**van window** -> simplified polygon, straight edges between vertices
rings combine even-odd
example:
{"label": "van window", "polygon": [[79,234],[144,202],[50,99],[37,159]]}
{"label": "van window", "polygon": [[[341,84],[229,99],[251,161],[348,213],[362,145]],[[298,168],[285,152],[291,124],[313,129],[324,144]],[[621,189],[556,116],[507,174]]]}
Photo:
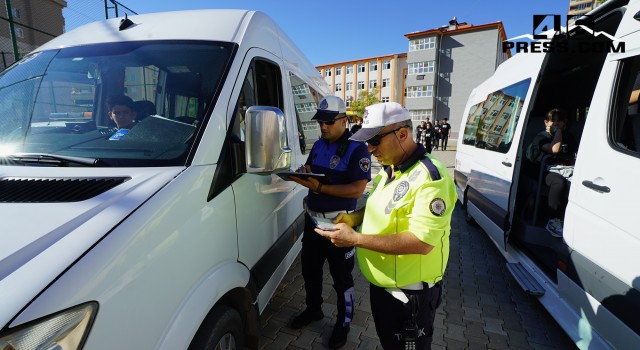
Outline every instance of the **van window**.
{"label": "van window", "polygon": [[245,115],[248,108],[256,105],[276,107],[283,110],[283,94],[281,74],[280,68],[275,64],[265,60],[259,59],[254,59],[245,77],[236,105],[231,126],[231,158],[233,161],[232,170],[234,177],[246,172],[245,151],[244,145],[245,139]]}
{"label": "van window", "polygon": [[470,108],[464,131],[463,140],[464,144],[472,145],[476,147],[502,153],[506,153],[510,149],[515,130],[531,80],[530,78],[499,90],[490,93],[484,101],[475,105]]}
{"label": "van window", "polygon": [[[184,165],[198,129],[204,127],[205,115],[215,101],[215,94],[228,69],[233,43],[175,41],[148,41],[86,45],[65,48],[32,54],[0,74],[0,149],[5,156],[14,156],[24,153],[80,157],[107,166],[167,166]],[[129,107],[134,113],[133,123],[124,130],[118,130],[107,109],[106,100],[115,95],[125,95],[132,100]]]}
{"label": "van window", "polygon": [[314,116],[317,109],[317,105],[322,96],[299,77],[292,73],[290,73],[290,78],[292,89],[293,99],[295,106],[298,127],[298,131],[300,134],[300,146],[304,153],[306,146],[306,139],[316,139],[319,128],[317,122],[310,120]]}
{"label": "van window", "polygon": [[640,57],[633,57],[622,61],[622,68],[619,72],[616,88],[616,106],[614,109],[615,113],[611,116],[609,129],[611,133],[610,138],[614,147],[626,153],[632,154],[636,156],[640,156],[640,110],[639,106],[640,86]]}

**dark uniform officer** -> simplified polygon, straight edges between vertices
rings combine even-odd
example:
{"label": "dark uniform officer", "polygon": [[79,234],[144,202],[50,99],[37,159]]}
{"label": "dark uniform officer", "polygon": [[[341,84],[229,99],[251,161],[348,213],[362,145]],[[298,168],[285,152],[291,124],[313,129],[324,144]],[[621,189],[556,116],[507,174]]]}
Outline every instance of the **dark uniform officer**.
{"label": "dark uniform officer", "polygon": [[315,225],[312,217],[333,219],[339,214],[353,211],[356,207],[357,200],[362,194],[370,178],[371,157],[364,143],[349,140],[351,134],[346,128],[346,109],[343,100],[335,96],[327,96],[319,103],[317,112],[312,119],[318,122],[323,136],[314,143],[306,163],[299,171],[325,174],[329,181],[323,184],[313,178],[297,178],[293,180],[310,189],[307,199],[307,212],[301,253],[302,273],[305,282],[306,300],[306,309],[292,320],[291,327],[297,329],[324,317],[321,307],[322,303],[323,266],[325,259],[328,261],[337,297],[337,319],[328,346],[334,349],[345,345],[350,323],[353,317],[353,279],[351,274],[354,266],[355,247],[337,247],[314,231]]}
{"label": "dark uniform officer", "polygon": [[[363,128],[350,139],[368,142],[368,150],[386,167],[376,176],[364,210],[340,215],[335,219],[337,231],[316,230],[338,246],[356,246],[360,270],[370,283],[371,308],[380,342],[384,349],[430,349],[433,333],[433,326],[436,310],[441,301],[441,283],[447,264],[449,253],[450,219],[457,198],[453,181],[445,165],[428,155],[423,147],[415,142],[411,134],[411,119],[408,111],[394,101],[370,106],[366,109]],[[355,232],[351,227],[361,225],[361,233]]]}

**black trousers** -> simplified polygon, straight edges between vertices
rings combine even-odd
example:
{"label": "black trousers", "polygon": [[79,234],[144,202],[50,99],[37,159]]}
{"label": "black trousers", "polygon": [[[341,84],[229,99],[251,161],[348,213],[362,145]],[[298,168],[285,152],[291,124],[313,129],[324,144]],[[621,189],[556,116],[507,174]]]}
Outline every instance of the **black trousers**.
{"label": "black trousers", "polygon": [[442,284],[439,282],[429,289],[425,284],[425,289],[416,291],[404,291],[410,301],[406,304],[395,298],[383,288],[370,284],[370,296],[371,308],[377,334],[380,340],[382,347],[386,350],[404,349],[404,326],[411,318],[412,310],[417,310],[415,319],[417,331],[416,349],[431,349],[436,311],[442,300]]}
{"label": "black trousers", "polygon": [[566,208],[566,204],[568,196],[565,192],[565,181],[566,181],[562,175],[553,172],[549,172],[545,178],[545,182],[548,187],[549,185],[548,204],[551,212],[551,216],[555,218],[562,218],[564,215],[564,209]]}
{"label": "black trousers", "polygon": [[445,135],[441,136],[441,150],[446,150],[448,142],[448,135]]}
{"label": "black trousers", "polygon": [[352,271],[355,263],[355,247],[336,247],[327,239],[314,232],[315,226],[311,218],[306,213],[304,234],[302,242],[301,260],[302,274],[305,285],[307,309],[320,310],[322,304],[323,266],[326,259],[329,264],[329,268],[333,281],[333,286],[337,294],[337,317],[336,324],[348,325],[353,318],[354,304]]}

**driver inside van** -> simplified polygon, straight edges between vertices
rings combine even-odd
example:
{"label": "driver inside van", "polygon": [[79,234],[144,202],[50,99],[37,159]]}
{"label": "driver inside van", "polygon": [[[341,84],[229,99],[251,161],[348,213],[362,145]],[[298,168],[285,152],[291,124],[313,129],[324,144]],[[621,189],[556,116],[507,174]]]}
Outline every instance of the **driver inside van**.
{"label": "driver inside van", "polygon": [[[562,156],[566,156],[574,154],[577,150],[577,144],[573,136],[566,130],[568,122],[567,114],[562,109],[552,109],[547,114],[544,120],[545,130],[537,134],[527,148],[526,153],[526,157],[532,166],[529,168],[537,173],[545,155]],[[550,218],[546,226],[547,231],[553,236],[558,237],[562,237],[563,231],[563,219],[568,197],[568,192],[565,178],[560,174],[556,172],[547,172],[544,179],[545,184],[549,187],[548,202],[549,214]]]}
{"label": "driver inside van", "polygon": [[111,95],[107,101],[108,113],[109,117],[116,125],[117,129],[129,129],[135,125],[135,119],[137,115],[133,100],[129,97],[125,95]]}
{"label": "driver inside van", "polygon": [[116,131],[109,138],[109,140],[114,141],[119,140],[126,135],[129,131],[136,123],[136,119],[137,114],[133,100],[129,97],[125,95],[112,95],[107,100],[108,113],[109,117],[116,125]]}

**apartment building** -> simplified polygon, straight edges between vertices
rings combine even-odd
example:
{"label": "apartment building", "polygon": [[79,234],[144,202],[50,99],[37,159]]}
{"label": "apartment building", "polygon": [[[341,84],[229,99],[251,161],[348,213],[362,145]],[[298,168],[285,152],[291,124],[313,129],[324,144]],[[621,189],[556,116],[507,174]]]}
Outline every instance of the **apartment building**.
{"label": "apartment building", "polygon": [[498,66],[508,58],[509,54],[502,51],[501,42],[507,39],[502,22],[477,25],[457,21],[454,17],[447,25],[433,29],[405,34],[409,42],[409,50],[407,54],[407,70],[405,82],[405,96],[404,105],[411,113],[415,125],[424,120],[440,120],[447,118],[452,126],[453,137],[457,137],[457,133],[468,97],[472,89],[492,75]]}
{"label": "apartment building", "polygon": [[569,19],[569,24],[573,23],[573,20],[581,15],[585,14],[589,12],[599,6],[602,0],[570,0],[569,5],[569,9],[567,15]]}
{"label": "apartment building", "polygon": [[401,102],[403,91],[402,87],[403,73],[406,67],[406,53],[401,53],[342,62],[318,66],[316,67],[337,96],[342,97],[349,108],[351,102],[356,99],[359,93],[364,90],[378,89],[378,100],[385,102]]}
{"label": "apartment building", "polygon": [[[20,57],[45,43],[64,32],[65,22],[62,11],[67,5],[67,1],[63,0],[15,0],[0,2],[0,13],[10,16],[14,23],[13,29],[14,35],[12,35],[8,19],[3,16],[0,27],[0,71],[15,62],[14,53],[17,49]],[[7,4],[10,4],[11,10],[7,12]],[[15,41],[11,39],[15,36]]]}
{"label": "apartment building", "polygon": [[377,88],[379,101],[392,101],[400,103],[410,110],[415,125],[426,119],[431,120],[447,118],[452,126],[454,137],[456,137],[466,102],[472,89],[492,75],[498,65],[507,59],[509,54],[502,52],[501,42],[507,39],[502,22],[479,25],[460,23],[454,18],[447,25],[437,28],[405,34],[408,41],[408,52],[398,54],[367,58],[318,66],[316,67],[337,96],[343,97],[348,107],[361,90]]}

